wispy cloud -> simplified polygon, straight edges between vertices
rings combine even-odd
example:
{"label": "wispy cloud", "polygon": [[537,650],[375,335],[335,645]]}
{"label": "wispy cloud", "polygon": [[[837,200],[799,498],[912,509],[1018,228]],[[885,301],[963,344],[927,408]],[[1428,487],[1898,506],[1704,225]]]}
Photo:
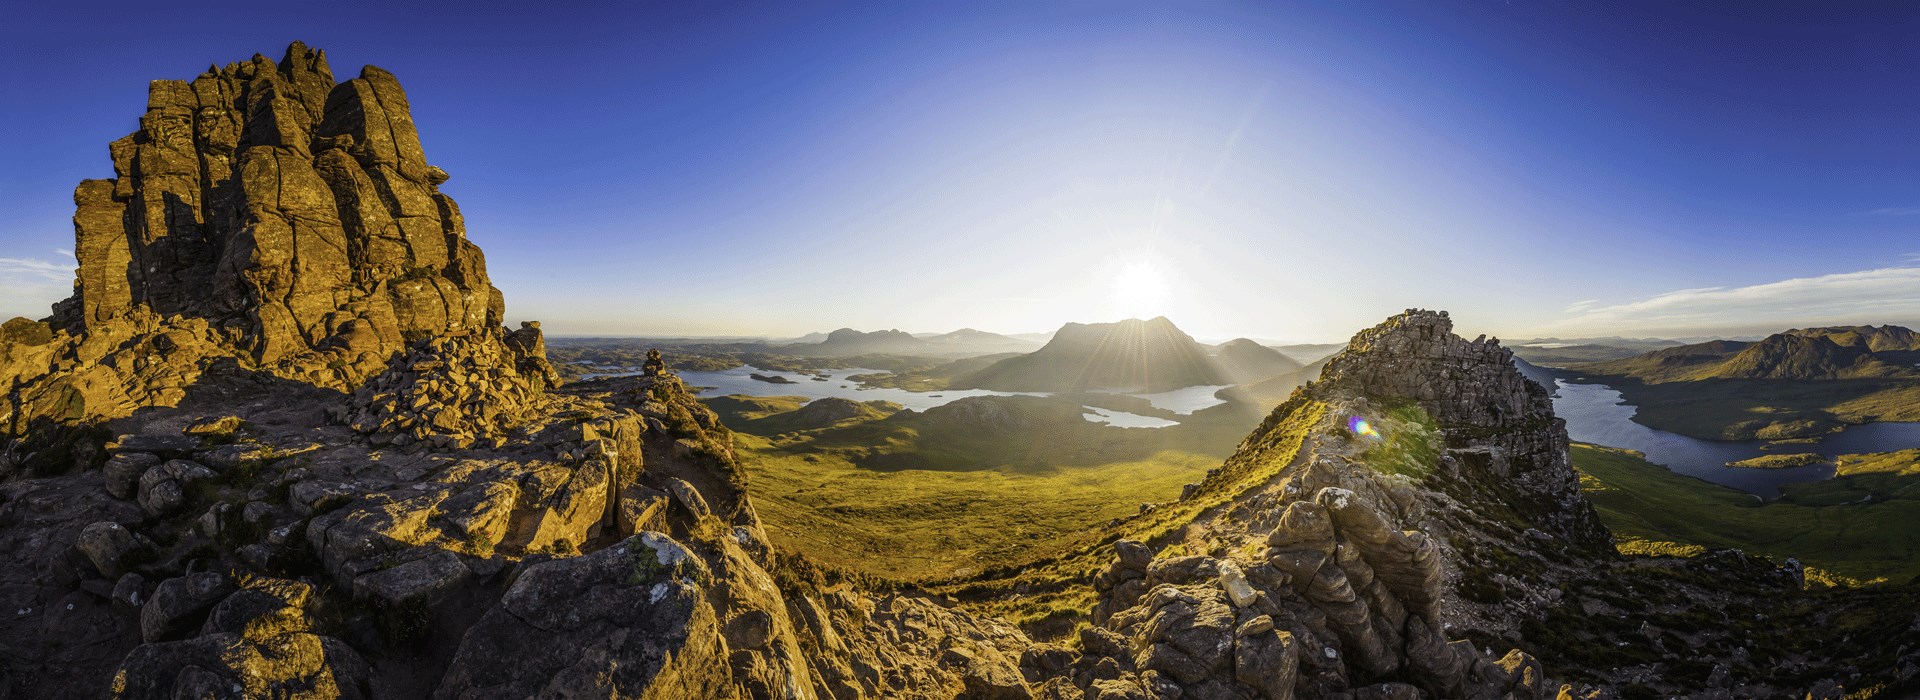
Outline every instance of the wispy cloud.
{"label": "wispy cloud", "polygon": [[[35,258],[12,258],[0,257],[0,316],[9,317],[19,315],[37,318],[46,315],[51,304],[71,294],[74,269],[72,262],[58,262]],[[69,259],[72,254],[57,250]]]}
{"label": "wispy cloud", "polygon": [[1601,300],[1595,299],[1590,299],[1574,302],[1568,305],[1565,310],[1566,313],[1578,313],[1586,310],[1600,303]]}
{"label": "wispy cloud", "polygon": [[1865,214],[1879,216],[1908,216],[1920,214],[1920,207],[1884,207],[1867,211]]}
{"label": "wispy cloud", "polygon": [[1913,323],[1920,319],[1920,267],[1895,267],[1793,279],[1742,287],[1716,287],[1678,290],[1624,303],[1601,306],[1578,303],[1567,310],[1573,316],[1554,326],[1587,330],[1670,332],[1693,330],[1763,329],[1783,330],[1786,326],[1809,323]]}

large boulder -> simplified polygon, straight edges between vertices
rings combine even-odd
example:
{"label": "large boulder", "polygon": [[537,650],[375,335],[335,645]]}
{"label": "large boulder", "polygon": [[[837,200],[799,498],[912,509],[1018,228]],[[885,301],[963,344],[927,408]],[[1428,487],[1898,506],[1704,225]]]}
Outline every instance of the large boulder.
{"label": "large boulder", "polygon": [[141,610],[140,625],[143,639],[148,642],[164,641],[175,638],[198,627],[207,612],[235,589],[226,575],[213,572],[201,572],[167,580],[161,583]]}
{"label": "large boulder", "polygon": [[731,682],[717,615],[705,594],[713,575],[695,554],[662,534],[646,532],[590,555],[536,564],[521,574],[497,605],[466,632],[435,697],[444,698],[489,698],[607,696],[617,691],[650,697],[717,697],[727,695]]}
{"label": "large boulder", "polygon": [[[111,698],[248,698],[265,697],[310,700],[341,698],[354,699],[376,697],[370,666],[353,649],[337,639],[315,634],[305,609],[314,592],[310,586],[294,581],[258,578],[218,600],[195,636],[177,641],[150,643],[136,648],[121,662],[110,684]],[[162,603],[157,592],[153,605]]]}

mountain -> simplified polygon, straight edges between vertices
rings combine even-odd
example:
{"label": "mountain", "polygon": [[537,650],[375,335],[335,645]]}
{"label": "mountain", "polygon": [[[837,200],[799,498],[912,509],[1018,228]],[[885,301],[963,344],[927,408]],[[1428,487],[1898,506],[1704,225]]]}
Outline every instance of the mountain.
{"label": "mountain", "polygon": [[1265,408],[1270,408],[1284,402],[1295,389],[1317,379],[1332,356],[1328,356],[1293,371],[1276,375],[1254,382],[1226,388],[1215,394],[1218,396]]}
{"label": "mountain", "polygon": [[1345,347],[1345,344],[1293,344],[1274,346],[1274,348],[1297,362],[1304,364],[1310,364],[1330,357]]}
{"label": "mountain", "polygon": [[1844,347],[1862,347],[1875,353],[1920,351],[1920,333],[1900,326],[1887,325],[1883,326],[1839,326],[1788,330],[1786,334],[1795,336],[1824,338]]}
{"label": "mountain", "polygon": [[[1843,633],[1756,613],[1801,601],[1799,569],[1725,550],[1694,557],[1621,557],[1567,457],[1569,440],[1546,392],[1518,372],[1508,348],[1455,337],[1446,315],[1415,310],[1363,332],[1327,364],[1320,380],[1280,405],[1226,462],[1171,502],[1158,503],[1100,534],[1115,539],[1093,578],[1095,602],[1091,621],[1067,642],[1036,644],[1037,676],[1074,698],[1128,689],[1144,697],[1204,697],[1220,686],[1218,697],[1580,698],[1685,695],[1701,688],[1740,685],[1754,697],[1824,696],[1859,665],[1847,655],[1920,637],[1902,619],[1840,649]],[[1810,676],[1780,674],[1742,641],[1753,636],[1816,634]],[[1684,658],[1702,665],[1698,671],[1666,666],[1635,675],[1659,658]],[[1873,609],[1872,596],[1816,604],[1843,610]],[[1659,591],[1666,612],[1647,607],[1632,591]]]}
{"label": "mountain", "polygon": [[1277,350],[1245,338],[1240,338],[1218,345],[1213,354],[1214,359],[1230,383],[1241,384],[1258,381],[1282,374],[1300,370],[1304,365]]}
{"label": "mountain", "polygon": [[788,345],[787,350],[796,354],[816,356],[839,357],[873,354],[895,354],[906,355],[923,354],[929,351],[929,343],[897,329],[863,332],[848,328],[841,328],[829,333],[824,341],[814,345]]}
{"label": "mountain", "polygon": [[850,357],[862,355],[897,355],[927,357],[962,357],[1009,352],[1029,352],[1039,344],[973,329],[964,329],[942,334],[919,336],[895,329],[870,332],[862,332],[846,327],[826,334],[819,343],[798,343],[781,346],[781,352],[820,357]]}
{"label": "mountain", "polygon": [[1837,335],[1789,332],[1771,336],[1751,344],[1719,365],[1707,378],[1817,380],[1903,376],[1920,377],[1920,373],[1903,366],[1896,366],[1877,356],[1861,337],[1850,333]]}
{"label": "mountain", "polygon": [[1748,347],[1752,343],[1732,340],[1715,340],[1658,350],[1616,360],[1572,365],[1570,369],[1600,375],[1632,377],[1644,381],[1670,381],[1707,376],[1728,359]]}
{"label": "mountain", "polygon": [[767,343],[773,345],[818,344],[826,341],[829,337],[829,333],[819,332],[813,332],[795,338],[783,339]]}
{"label": "mountain", "polygon": [[1163,316],[1148,320],[1130,319],[1115,323],[1086,324],[1066,323],[1044,347],[1032,353],[1003,360],[976,372],[956,378],[950,386],[956,389],[988,389],[1001,391],[1052,392],[1100,390],[1134,392],[1160,392],[1189,386],[1231,383],[1204,348]]}
{"label": "mountain", "polygon": [[1920,349],[1920,334],[1899,326],[1862,326],[1788,330],[1753,342],[1720,340],[1662,349],[1623,359],[1577,365],[1573,368],[1592,374],[1632,378],[1647,383],[1725,379],[1828,380],[1874,378],[1920,378],[1920,373],[1911,369],[1910,354]]}
{"label": "mountain", "polygon": [[1043,345],[1042,342],[1017,338],[968,328],[951,332],[923,337],[929,344],[948,353],[964,353],[977,355],[1013,352],[1030,352]]}
{"label": "mountain", "polygon": [[426,162],[404,93],[391,73],[369,65],[354,79],[336,84],[324,54],[295,42],[278,64],[262,56],[210,70],[191,81],[152,81],[139,130],[110,144],[114,179],[81,181],[75,192],[75,253],[79,264],[73,293],[41,325],[62,340],[38,346],[47,353],[82,340],[88,362],[72,376],[42,371],[52,362],[18,348],[9,368],[0,368],[0,387],[15,377],[9,429],[20,432],[30,422],[74,423],[122,416],[147,404],[178,402],[213,357],[226,357],[278,377],[348,391],[386,368],[390,357],[418,338],[495,332],[505,316],[503,296],[489,281],[482,253],[468,239],[458,204],[438,190],[450,175]]}

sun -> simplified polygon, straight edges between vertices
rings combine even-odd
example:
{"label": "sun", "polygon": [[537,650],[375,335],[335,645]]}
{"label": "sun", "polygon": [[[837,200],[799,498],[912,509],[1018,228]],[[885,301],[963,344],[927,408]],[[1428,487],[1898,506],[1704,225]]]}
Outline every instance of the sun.
{"label": "sun", "polygon": [[1164,275],[1159,267],[1150,260],[1135,260],[1122,263],[1114,274],[1112,280],[1111,301],[1118,313],[1127,318],[1150,318],[1167,314],[1168,286]]}

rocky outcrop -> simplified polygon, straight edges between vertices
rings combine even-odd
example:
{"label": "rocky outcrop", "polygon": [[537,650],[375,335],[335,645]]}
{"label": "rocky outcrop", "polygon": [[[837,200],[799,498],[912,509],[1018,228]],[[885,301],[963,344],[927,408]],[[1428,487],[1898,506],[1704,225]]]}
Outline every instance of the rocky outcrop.
{"label": "rocky outcrop", "polygon": [[[1198,553],[1156,556],[1154,545],[1124,540],[1114,544],[1114,560],[1093,578],[1100,601],[1074,652],[1030,654],[1026,671],[1054,697],[1343,697],[1546,698],[1559,690],[1525,651],[1492,657],[1457,635],[1491,618],[1462,600],[1458,585],[1475,561],[1459,550],[1490,546],[1532,550],[1544,546],[1525,535],[1487,526],[1487,515],[1514,516],[1565,551],[1611,552],[1610,536],[1581,496],[1565,454],[1566,436],[1543,389],[1517,374],[1509,353],[1495,342],[1454,337],[1445,314],[1411,311],[1361,333],[1328,364],[1322,379],[1294,393],[1223,467],[1183,498],[1219,502],[1160,545]],[[1303,436],[1285,464],[1270,463],[1284,435]],[[1236,480],[1271,470],[1275,476],[1250,482]]]}
{"label": "rocky outcrop", "polygon": [[318,366],[342,361],[362,376],[385,362],[382,352],[409,338],[498,325],[503,311],[499,293],[488,283],[480,250],[467,241],[458,206],[437,189],[448,175],[426,163],[405,92],[390,73],[369,65],[354,79],[336,83],[324,53],[295,42],[278,63],[263,56],[211,69],[191,81],[154,80],[139,130],[110,146],[116,178],[83,182],[76,191],[76,253],[81,265],[75,294],[55,315],[56,325],[75,331],[101,327],[142,306],[162,316],[203,317],[268,365],[319,351]]}
{"label": "rocky outcrop", "polygon": [[9,434],[23,435],[35,421],[66,424],[122,416],[141,406],[176,404],[212,358],[226,357],[310,384],[350,390],[379,371],[411,341],[463,332],[491,332],[504,317],[503,297],[488,281],[483,255],[468,239],[458,206],[438,189],[448,174],[426,162],[404,90],[390,73],[369,65],[354,79],[336,83],[325,54],[295,42],[278,63],[263,56],[211,69],[190,81],[154,80],[138,130],[109,146],[115,178],[82,182],[75,191],[76,291],[42,325],[16,319],[0,354],[0,385],[10,386]]}
{"label": "rocky outcrop", "polygon": [[1356,412],[1348,418],[1390,417],[1395,408],[1407,408],[1420,423],[1438,427],[1443,460],[1436,461],[1446,477],[1439,487],[1458,498],[1516,509],[1535,526],[1591,552],[1611,552],[1610,536],[1591,507],[1579,494],[1578,479],[1567,456],[1565,421],[1554,416],[1550,392],[1514,369],[1512,351],[1483,336],[1470,342],[1452,333],[1452,322],[1445,312],[1410,310],[1354,336],[1347,349],[1331,358],[1309,395],[1361,399],[1371,404],[1370,411]]}
{"label": "rocky outcrop", "polygon": [[335,638],[315,634],[307,608],[314,596],[311,585],[294,581],[262,578],[249,580],[236,590],[218,574],[207,573],[194,576],[204,582],[176,579],[165,582],[145,608],[149,616],[169,603],[161,596],[173,588],[192,591],[195,617],[202,620],[195,635],[181,640],[147,644],[133,650],[114,673],[108,691],[112,698],[204,697],[373,698],[370,667],[350,646]]}

